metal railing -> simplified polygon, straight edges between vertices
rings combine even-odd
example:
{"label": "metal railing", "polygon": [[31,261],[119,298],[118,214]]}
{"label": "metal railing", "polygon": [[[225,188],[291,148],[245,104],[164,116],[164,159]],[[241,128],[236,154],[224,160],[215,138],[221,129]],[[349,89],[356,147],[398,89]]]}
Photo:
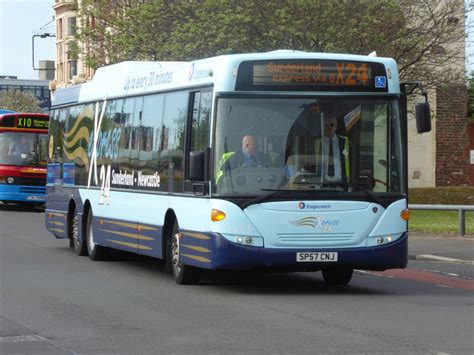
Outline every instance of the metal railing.
{"label": "metal railing", "polygon": [[459,211],[459,224],[460,236],[464,236],[466,231],[465,224],[465,211],[474,211],[474,205],[441,205],[419,204],[409,204],[407,208],[414,210],[436,210],[455,211]]}

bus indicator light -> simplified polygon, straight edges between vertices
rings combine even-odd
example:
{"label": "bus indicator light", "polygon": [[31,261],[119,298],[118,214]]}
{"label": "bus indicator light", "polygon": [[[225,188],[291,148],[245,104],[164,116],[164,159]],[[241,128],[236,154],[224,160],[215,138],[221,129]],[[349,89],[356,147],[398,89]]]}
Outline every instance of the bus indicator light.
{"label": "bus indicator light", "polygon": [[225,213],[217,209],[212,209],[211,214],[211,220],[215,222],[223,220],[226,216]]}
{"label": "bus indicator light", "polygon": [[410,216],[410,211],[409,209],[405,209],[401,211],[400,215],[403,220],[408,221]]}

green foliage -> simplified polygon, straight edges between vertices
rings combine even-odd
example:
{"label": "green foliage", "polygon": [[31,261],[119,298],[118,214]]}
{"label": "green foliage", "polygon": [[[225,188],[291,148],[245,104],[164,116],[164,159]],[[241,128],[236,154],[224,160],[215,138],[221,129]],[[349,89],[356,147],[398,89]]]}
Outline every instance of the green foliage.
{"label": "green foliage", "polygon": [[42,109],[40,105],[40,102],[35,96],[28,92],[22,92],[18,90],[9,90],[5,91],[0,91],[0,108],[2,108],[19,112],[29,113],[42,112]]}
{"label": "green foliage", "polygon": [[409,189],[409,203],[414,204],[431,204],[474,205],[474,186],[465,186],[463,187],[445,187],[423,188],[415,188]]}
{"label": "green foliage", "polygon": [[445,0],[441,3],[429,1],[408,0],[238,0],[132,0],[83,0],[79,14],[83,21],[78,39],[86,43],[86,63],[94,68],[124,60],[136,60],[185,61],[229,53],[260,52],[278,49],[290,49],[317,52],[341,52],[367,55],[375,50],[379,55],[395,58],[399,65],[401,79],[422,80],[432,85],[456,79],[450,70],[436,71],[431,68],[444,65],[464,54],[451,48],[462,37],[463,27],[459,22],[464,16],[464,2],[457,0]]}
{"label": "green foliage", "polygon": [[67,49],[68,59],[71,60],[77,60],[79,57],[80,52],[80,48],[78,43],[77,40],[70,40],[68,43],[68,51]]}
{"label": "green foliage", "polygon": [[469,77],[467,78],[468,98],[468,111],[467,109],[468,115],[468,119],[472,122],[474,122],[474,72],[471,72]]}

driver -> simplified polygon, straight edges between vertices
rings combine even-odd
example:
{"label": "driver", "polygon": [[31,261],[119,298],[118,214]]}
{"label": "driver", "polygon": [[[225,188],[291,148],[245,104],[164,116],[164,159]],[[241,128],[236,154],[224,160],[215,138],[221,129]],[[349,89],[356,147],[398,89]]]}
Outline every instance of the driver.
{"label": "driver", "polygon": [[270,162],[264,153],[258,151],[258,145],[255,136],[249,135],[245,135],[242,139],[242,149],[234,154],[232,154],[224,164],[224,170],[228,171],[250,166],[254,166],[267,167],[271,166]]}
{"label": "driver", "polygon": [[23,136],[19,137],[20,136],[15,136],[15,141],[11,146],[8,153],[11,156],[20,156],[23,154],[27,154],[31,151],[29,146],[27,137]]}

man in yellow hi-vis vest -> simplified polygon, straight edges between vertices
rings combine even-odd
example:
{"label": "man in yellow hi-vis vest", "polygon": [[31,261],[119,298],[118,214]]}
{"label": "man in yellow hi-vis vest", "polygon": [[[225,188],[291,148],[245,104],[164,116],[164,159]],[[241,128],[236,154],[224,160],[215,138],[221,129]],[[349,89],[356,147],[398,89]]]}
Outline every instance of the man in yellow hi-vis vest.
{"label": "man in yellow hi-vis vest", "polygon": [[325,135],[321,138],[316,140],[315,144],[316,160],[316,165],[323,177],[324,181],[345,182],[350,180],[349,139],[344,136],[336,134],[337,128],[337,121],[334,115],[328,115],[324,120],[324,129]]}
{"label": "man in yellow hi-vis vest", "polygon": [[224,153],[219,162],[218,167],[218,171],[216,175],[216,181],[218,181],[224,173],[226,171],[230,171],[242,168],[254,166],[255,167],[270,167],[271,163],[264,153],[259,152],[256,138],[251,135],[245,135],[242,139],[242,150],[235,152],[230,152]]}

